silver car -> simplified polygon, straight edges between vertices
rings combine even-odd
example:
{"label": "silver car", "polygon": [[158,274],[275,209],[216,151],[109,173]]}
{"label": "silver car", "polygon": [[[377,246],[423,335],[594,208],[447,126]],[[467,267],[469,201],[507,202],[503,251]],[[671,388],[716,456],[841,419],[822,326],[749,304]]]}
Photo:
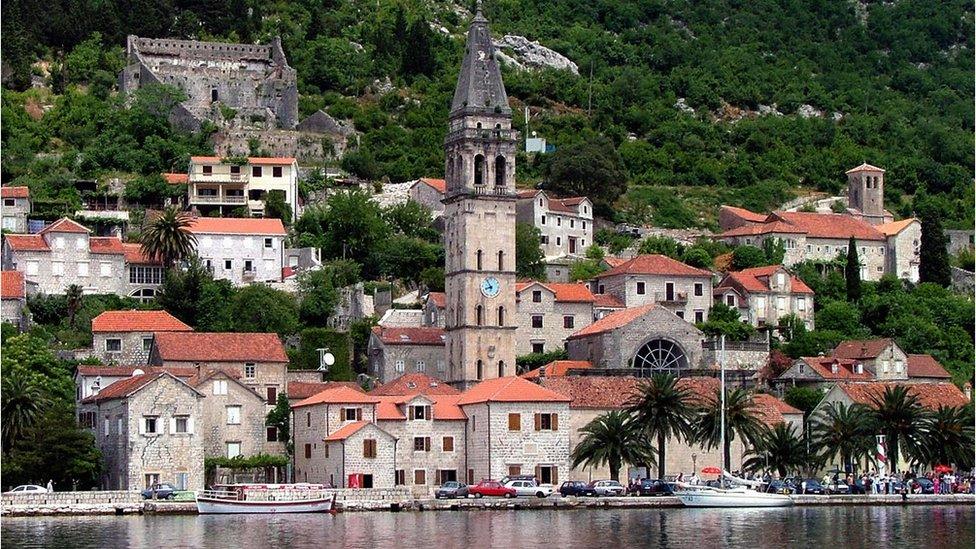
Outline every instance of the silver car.
{"label": "silver car", "polygon": [[599,496],[623,496],[626,492],[626,487],[617,481],[609,480],[594,481],[592,484],[593,491]]}
{"label": "silver car", "polygon": [[544,498],[550,496],[554,491],[552,484],[538,484],[533,480],[528,480],[520,479],[507,482],[504,486],[515,490],[517,496],[523,496]]}

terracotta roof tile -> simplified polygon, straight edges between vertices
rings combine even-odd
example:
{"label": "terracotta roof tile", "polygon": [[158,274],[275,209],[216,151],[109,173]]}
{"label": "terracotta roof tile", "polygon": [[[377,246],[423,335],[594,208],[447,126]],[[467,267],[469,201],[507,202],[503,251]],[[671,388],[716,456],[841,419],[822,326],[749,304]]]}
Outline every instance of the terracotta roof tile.
{"label": "terracotta roof tile", "polygon": [[[629,407],[638,395],[640,386],[648,380],[630,376],[586,376],[539,377],[535,381],[544,387],[571,398],[570,408],[583,409],[619,409]],[[693,404],[700,405],[706,402],[713,402],[719,386],[719,380],[709,377],[683,377],[677,381],[679,387],[688,391]]]}
{"label": "terracotta roof tile", "polygon": [[568,198],[549,198],[549,210],[568,213],[579,213],[578,208],[581,202],[587,198],[584,197],[572,197]]}
{"label": "terracotta roof tile", "polygon": [[190,161],[193,163],[220,163],[222,158],[214,156],[191,156]]}
{"label": "terracotta roof tile", "polygon": [[0,188],[0,198],[29,198],[29,187],[25,186],[4,186]]}
{"label": "terracotta roof tile", "polygon": [[778,233],[801,233],[814,238],[824,238],[846,240],[852,236],[856,239],[873,241],[884,240],[885,236],[872,225],[850,215],[844,214],[804,212],[792,212],[778,211],[772,213],[761,221],[753,222],[724,232],[719,236],[726,237],[745,236]]}
{"label": "terracotta roof tile", "polygon": [[291,400],[302,400],[308,398],[326,390],[330,390],[342,387],[345,387],[365,394],[365,392],[356,382],[338,382],[334,381],[322,382],[310,382],[290,381],[287,385],[287,397]]}
{"label": "terracotta roof tile", "polygon": [[869,171],[885,173],[884,169],[865,163],[862,163],[862,164],[845,172],[845,174],[858,173],[856,172]]}
{"label": "terracotta roof tile", "polygon": [[441,309],[446,308],[446,294],[443,292],[428,292],[428,300],[433,302],[434,306]]}
{"label": "terracotta roof tile", "polygon": [[434,402],[432,410],[433,414],[435,420],[466,420],[467,416],[459,406],[459,402],[462,397],[460,394],[452,395],[442,394],[444,395],[434,395],[430,397]]}
{"label": "terracotta roof tile", "polygon": [[76,370],[78,376],[130,377],[138,370],[144,373],[150,373],[167,372],[178,378],[190,378],[197,375],[197,369],[190,367],[182,368],[166,367],[155,367],[144,365],[109,366],[89,365],[79,365]]}
{"label": "terracotta roof tile", "polygon": [[629,259],[613,256],[605,256],[602,260],[609,268],[613,268],[626,263]]}
{"label": "terracotta roof tile", "polygon": [[[782,265],[770,265],[772,266],[758,267],[728,273],[725,278],[716,286],[716,290],[731,286],[736,286],[740,289],[750,292],[765,293],[770,291],[769,282],[769,277],[782,269]],[[791,293],[813,294],[812,290],[801,279],[786,272],[790,277]]]}
{"label": "terracotta roof tile", "polygon": [[294,164],[297,160],[293,157],[248,157],[248,164],[259,165],[287,165]]}
{"label": "terracotta roof tile", "polygon": [[24,274],[19,271],[12,270],[0,272],[0,298],[5,299],[22,299],[26,297],[26,288]]}
{"label": "terracotta roof tile", "polygon": [[588,361],[560,360],[556,360],[545,365],[522,374],[521,377],[527,379],[532,379],[540,377],[540,371],[545,369],[545,377],[553,377],[566,376],[569,369],[589,369],[593,367],[592,363]]}
{"label": "terracotta roof tile", "polygon": [[599,308],[605,308],[624,309],[625,307],[624,303],[611,294],[594,294],[595,296],[594,307]]}
{"label": "terracotta roof tile", "polygon": [[856,403],[872,406],[872,398],[881,398],[886,388],[901,385],[908,387],[909,394],[917,396],[921,405],[931,410],[935,410],[941,405],[956,407],[964,406],[968,401],[964,393],[954,384],[945,382],[927,383],[907,383],[903,384],[884,382],[872,382],[868,383],[839,383],[835,385]]}
{"label": "terracotta roof tile", "polygon": [[346,424],[324,439],[322,440],[329,442],[335,442],[344,440],[358,432],[369,424],[369,422],[363,421],[359,421]]}
{"label": "terracotta roof tile", "polygon": [[[810,368],[822,377],[825,381],[868,381],[873,379],[872,374],[866,369],[859,373],[855,373],[855,365],[860,361],[853,359],[845,359],[833,357],[801,357],[800,359]],[[833,372],[833,367],[836,362],[837,372]]]}
{"label": "terracotta roof tile", "polygon": [[429,395],[457,395],[459,391],[442,380],[418,372],[405,374],[385,384],[379,386],[370,391],[369,395],[380,396],[392,396],[397,395],[401,396],[418,394]]}
{"label": "terracotta roof tile", "polygon": [[60,219],[49,225],[40,231],[40,234],[51,232],[54,233],[90,233],[91,231],[82,225],[72,220],[65,217]]}
{"label": "terracotta roof tile", "polygon": [[766,424],[770,426],[786,422],[785,415],[802,416],[803,412],[791,406],[772,395],[763,393],[755,393],[752,399],[754,409]]}
{"label": "terracotta roof tile", "polygon": [[517,197],[521,199],[533,198],[538,195],[542,191],[535,189],[530,190],[522,190],[517,192]]}
{"label": "terracotta roof tile", "polygon": [[482,382],[462,393],[457,405],[465,405],[488,402],[570,402],[570,398],[518,377],[512,377],[493,378]]}
{"label": "terracotta roof tile", "polygon": [[636,257],[618,266],[599,274],[596,278],[601,278],[620,275],[636,274],[655,275],[710,277],[712,272],[692,267],[669,257],[657,254],[644,254]]}
{"label": "terracotta roof tile", "polygon": [[5,234],[4,238],[10,248],[15,251],[51,251],[48,245],[41,234]]}
{"label": "terracotta roof tile", "polygon": [[743,220],[753,222],[760,222],[764,221],[766,217],[765,215],[753,212],[744,208],[722,205],[720,210],[728,212],[738,217]]}
{"label": "terracotta roof tile", "polygon": [[188,183],[189,178],[187,173],[163,173],[162,176],[168,184],[175,185],[184,184]]}
{"label": "terracotta roof tile", "polygon": [[467,416],[457,404],[462,395],[458,394],[415,395],[410,396],[396,395],[383,395],[378,397],[380,401],[376,410],[378,420],[393,421],[407,420],[407,416],[401,407],[405,405],[418,396],[431,402],[431,408],[434,420],[443,421],[466,420]]}
{"label": "terracotta roof tile", "polygon": [[907,374],[909,378],[936,378],[951,379],[951,376],[939,362],[935,358],[930,355],[924,354],[909,354],[907,360]]}
{"label": "terracotta roof tile", "polygon": [[624,326],[632,322],[652,310],[656,306],[653,304],[649,304],[639,307],[627,308],[614,312],[570,335],[568,339],[576,338],[608,332]]}
{"label": "terracotta roof tile", "polygon": [[404,327],[382,326],[374,326],[371,331],[386,345],[424,345],[445,346],[445,333],[443,329],[434,327]]}
{"label": "terracotta roof tile", "polygon": [[106,311],[93,318],[91,326],[93,333],[110,332],[162,332],[191,331],[193,329],[166,311],[160,310],[129,310],[127,311]]}
{"label": "terracotta roof tile", "polygon": [[92,254],[100,254],[123,255],[125,254],[125,248],[122,241],[120,239],[113,237],[89,237],[89,249]]}
{"label": "terracotta roof tile", "polygon": [[187,387],[187,388],[198,396],[203,396],[197,391],[168,372],[164,371],[154,371],[156,372],[147,373],[120,380],[100,390],[98,394],[87,397],[81,402],[88,403],[93,403],[129,397],[158,379],[168,377]]}
{"label": "terracotta roof tile", "polygon": [[155,345],[163,361],[191,362],[260,362],[287,363],[288,359],[283,346],[276,333],[223,333],[185,332],[160,332],[155,334]]}
{"label": "terracotta roof tile", "polygon": [[426,178],[420,178],[418,181],[427,185],[442,194],[446,193],[446,182],[444,179]]}
{"label": "terracotta roof tile", "polygon": [[189,232],[196,234],[218,234],[267,235],[283,236],[287,234],[280,219],[274,218],[221,218],[197,217],[192,220],[187,228]]}
{"label": "terracotta roof tile", "polygon": [[919,221],[914,218],[909,218],[904,220],[883,224],[875,226],[876,229],[885,235],[888,236],[896,235],[906,228]]}
{"label": "terracotta roof tile", "polygon": [[832,353],[832,357],[843,359],[872,359],[878,357],[882,352],[893,344],[893,340],[889,338],[879,338],[881,339],[861,340],[849,340],[840,342]]}
{"label": "terracotta roof tile", "polygon": [[596,297],[592,293],[586,285],[578,283],[562,283],[542,282],[531,280],[518,282],[516,285],[516,292],[518,293],[533,285],[537,285],[548,290],[553,293],[557,302],[578,303],[590,303],[596,301]]}
{"label": "terracotta roof tile", "polygon": [[151,259],[142,252],[141,244],[133,243],[123,243],[123,247],[126,263],[134,264],[155,265],[160,265],[162,264],[161,260],[155,260]]}
{"label": "terracotta roof tile", "polygon": [[346,386],[327,388],[315,394],[292,405],[292,408],[321,404],[375,404],[380,402],[379,398],[362,392]]}

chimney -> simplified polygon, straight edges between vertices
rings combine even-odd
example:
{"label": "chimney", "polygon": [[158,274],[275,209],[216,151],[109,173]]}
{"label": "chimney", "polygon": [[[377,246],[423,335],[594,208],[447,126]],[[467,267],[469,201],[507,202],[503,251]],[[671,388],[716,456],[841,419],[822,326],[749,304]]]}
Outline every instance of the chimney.
{"label": "chimney", "polygon": [[965,396],[968,402],[972,400],[972,386],[969,382],[965,383],[965,384],[963,388]]}

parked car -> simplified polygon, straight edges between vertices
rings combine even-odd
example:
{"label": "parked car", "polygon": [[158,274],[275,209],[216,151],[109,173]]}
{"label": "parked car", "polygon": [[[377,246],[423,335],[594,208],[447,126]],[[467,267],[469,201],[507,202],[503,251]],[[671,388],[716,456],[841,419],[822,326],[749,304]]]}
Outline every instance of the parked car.
{"label": "parked car", "polygon": [[33,494],[47,493],[48,491],[45,487],[37,485],[19,485],[6,493],[35,493]]}
{"label": "parked car", "polygon": [[783,494],[791,494],[796,493],[792,487],[792,486],[781,480],[771,480],[768,484],[765,491],[768,493]]}
{"label": "parked car", "polygon": [[501,478],[499,482],[504,485],[514,480],[529,480],[538,483],[535,475],[508,475]]}
{"label": "parked car", "polygon": [[518,480],[509,480],[504,486],[515,490],[517,496],[533,496],[541,498],[545,498],[552,494],[554,490],[551,484],[539,484],[533,479],[531,480],[522,479]]}
{"label": "parked car", "polygon": [[823,495],[827,493],[825,488],[818,479],[810,478],[804,479],[798,478],[794,480],[793,489],[799,494],[805,494],[809,495],[812,494]]}
{"label": "parked car", "polygon": [[516,490],[505,486],[498,481],[490,480],[483,480],[476,485],[468,487],[468,493],[478,498],[489,496],[512,498],[516,497]]}
{"label": "parked car", "polygon": [[456,481],[447,481],[435,490],[435,499],[446,498],[462,498],[467,497],[469,492],[467,485]]}
{"label": "parked car", "polygon": [[142,491],[141,494],[144,499],[152,499],[155,494],[155,499],[171,499],[175,497],[175,494],[178,490],[170,484],[166,483],[158,483]]}
{"label": "parked car", "polygon": [[596,494],[587,482],[580,481],[564,481],[559,489],[559,493],[563,496],[575,496],[579,497],[584,496],[595,496]]}
{"label": "parked car", "polygon": [[642,479],[641,481],[633,486],[631,490],[631,494],[638,496],[658,496],[673,495],[673,491],[671,487],[668,483],[657,479]]}
{"label": "parked car", "polygon": [[601,480],[591,482],[589,486],[596,496],[621,496],[626,494],[627,488],[617,481],[611,480]]}
{"label": "parked car", "polygon": [[842,494],[844,495],[851,494],[851,488],[844,479],[835,478],[832,482],[825,487],[826,493],[831,494]]}

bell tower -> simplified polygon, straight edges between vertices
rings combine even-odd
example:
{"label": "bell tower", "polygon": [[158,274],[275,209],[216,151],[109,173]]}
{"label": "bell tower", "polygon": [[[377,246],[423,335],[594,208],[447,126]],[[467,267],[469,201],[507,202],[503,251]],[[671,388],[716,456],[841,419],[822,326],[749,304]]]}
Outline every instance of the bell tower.
{"label": "bell tower", "polygon": [[892,220],[892,215],[884,210],[884,176],[885,170],[866,163],[847,171],[848,183],[848,194],[849,208],[857,210],[863,220],[874,225],[886,223]]}
{"label": "bell tower", "polygon": [[487,21],[481,12],[480,3],[468,31],[465,52],[449,116],[449,127],[445,142],[445,288],[447,306],[445,316],[448,380],[462,389],[484,379],[515,375],[515,247],[516,201],[514,170],[517,136],[511,127],[511,113]]}

